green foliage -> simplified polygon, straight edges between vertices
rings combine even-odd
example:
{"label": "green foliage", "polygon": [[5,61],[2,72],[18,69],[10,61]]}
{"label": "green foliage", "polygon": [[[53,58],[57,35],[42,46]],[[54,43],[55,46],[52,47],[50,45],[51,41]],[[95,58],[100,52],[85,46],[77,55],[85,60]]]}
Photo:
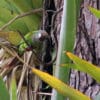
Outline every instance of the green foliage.
{"label": "green foliage", "polygon": [[[72,60],[74,64],[68,64],[69,66],[70,68],[77,69],[78,70],[86,73],[93,77],[99,84],[100,82],[100,68],[99,67],[92,64],[84,60],[83,60],[80,58],[69,52],[66,52],[66,55]],[[100,94],[99,94],[93,99],[96,100],[100,100]],[[66,66],[67,64],[62,64],[62,66]]]}
{"label": "green foliage", "polygon": [[[91,75],[93,78],[99,82],[100,82],[100,69],[93,65],[81,59],[70,53],[66,53],[69,57],[75,64],[67,64],[67,68],[62,67],[59,65],[66,63],[70,63],[70,61],[63,52],[67,50],[68,51],[72,52],[73,50],[74,40],[76,31],[76,27],[78,12],[79,12],[80,4],[81,0],[64,0],[64,6],[63,17],[60,35],[60,39],[58,51],[58,56],[55,71],[55,76],[59,78],[60,80],[46,73],[36,69],[32,68],[33,73],[34,73],[40,77],[40,78],[51,86],[58,91],[57,93],[54,89],[53,93],[52,100],[63,100],[67,97],[71,100],[89,100],[91,99],[87,96],[76,90],[72,88],[63,82],[68,82],[69,73],[69,69],[70,67],[87,73]],[[42,0],[1,0],[0,7],[0,27],[5,24],[10,20],[16,16],[20,14],[28,11],[34,8],[34,9],[38,8],[42,6]],[[41,20],[41,14],[37,14],[29,16],[19,19],[12,24],[7,27],[7,31],[10,30],[16,31],[18,30],[22,32],[23,34],[30,33],[24,36],[26,40],[30,40],[29,42],[31,43],[31,35],[32,35],[34,30],[37,30]],[[1,78],[0,79],[0,100],[8,100],[12,99],[13,100],[17,100],[17,96],[16,91],[17,90],[15,78],[14,77],[12,78],[11,87],[10,96]],[[23,44],[20,47],[20,48],[23,52],[23,48],[26,48],[27,45],[26,45],[25,41],[21,40],[18,40],[18,43],[15,40],[16,44]],[[89,7],[90,11],[94,13],[98,18],[100,17],[99,13],[96,9]],[[98,97],[95,99],[98,100],[99,100]],[[11,40],[13,38],[10,38],[10,42]]]}
{"label": "green foliage", "polygon": [[[7,29],[6,33],[3,29],[0,33],[0,37],[5,39],[11,43],[12,44],[16,46],[20,44],[21,44],[20,49],[21,47],[21,49],[18,50],[23,51],[22,49],[24,49],[27,45],[26,46],[25,42],[22,44],[21,43],[24,41],[22,40],[21,39],[21,38],[17,32],[15,31],[20,31],[24,36],[25,34],[25,38],[28,39],[29,42],[31,41],[31,35],[29,38],[29,34],[32,33],[33,35],[33,31],[34,31],[38,30],[41,20],[41,14],[43,13],[40,13],[36,12],[38,13],[27,16],[24,16],[24,17],[14,21],[14,22],[6,27],[6,31]],[[37,8],[42,8],[42,2],[44,1],[40,0],[34,0],[34,2],[31,0],[20,0],[22,1],[18,0],[1,0],[0,7],[0,27],[1,27],[10,21],[17,16],[26,12],[28,12]],[[28,35],[28,38],[27,37]]]}
{"label": "green foliage", "polygon": [[[32,67],[32,72],[36,74],[38,76],[44,81],[54,88],[61,94],[66,97],[67,97],[71,100],[90,100],[90,98],[78,91],[70,87],[66,84],[65,84],[61,81],[54,77],[46,73],[33,68]],[[80,58],[69,52],[66,52],[66,55],[72,60],[74,64],[68,64],[67,67],[73,68],[86,73],[90,75],[98,82],[100,82],[100,68],[99,68],[96,66],[84,60],[83,60]],[[98,94],[95,98],[94,100],[99,100],[100,98],[100,94]]]}
{"label": "green foliage", "polygon": [[83,0],[76,0],[76,9],[77,17],[78,17],[80,10],[80,5],[82,1]]}
{"label": "green foliage", "polygon": [[[61,81],[65,82],[69,82],[69,68],[60,67],[59,65],[63,63],[67,63],[71,61],[67,58],[66,57],[63,52],[67,50],[68,51],[72,52],[73,50],[74,42],[76,31],[77,18],[79,11],[80,4],[80,0],[64,0],[64,6],[62,18],[61,28],[60,37],[59,43],[58,54],[55,68],[54,73],[54,75],[60,79]],[[52,96],[52,100],[64,100],[65,98],[66,97],[62,97],[64,96],[59,94],[54,90],[53,89],[53,93],[54,95]]]}
{"label": "green foliage", "polygon": [[[16,20],[11,24],[6,27],[6,29],[4,28],[1,32],[2,27],[7,24],[12,21],[15,17],[30,11],[31,10],[33,10],[37,8],[42,8],[42,2],[44,1],[40,0],[36,0],[36,2],[32,0],[0,0],[0,28],[1,26],[0,31],[0,37],[5,39],[9,41],[10,42],[14,45],[18,45],[20,43],[21,39],[21,38],[18,33],[17,31],[19,31],[24,35],[30,32],[30,31],[34,31],[38,30],[39,26],[41,22],[41,14],[43,13],[39,13],[35,14],[34,13],[31,15],[26,17],[25,15],[24,18],[20,18]],[[9,97],[9,93],[6,88],[4,84],[4,83],[0,77],[0,100],[17,100],[16,88],[15,79],[12,79],[11,86],[10,96]]]}
{"label": "green foliage", "polygon": [[17,97],[17,91],[16,82],[15,75],[13,75],[10,86],[10,100],[18,100]]}
{"label": "green foliage", "polygon": [[[33,7],[33,5],[32,0],[10,0],[11,5],[15,5],[15,6],[19,12],[20,13],[26,12],[32,10],[34,8],[35,9],[37,8]],[[29,30],[30,31],[37,30],[38,27],[41,21],[41,16],[37,14],[34,15],[34,14],[30,16],[28,16],[23,18],[23,22],[24,21],[26,25]],[[38,8],[42,7],[42,0],[35,0],[41,3],[37,4],[39,3],[35,4],[37,3],[34,4],[38,6]],[[35,1],[34,0],[34,2],[35,2]]]}
{"label": "green foliage", "polygon": [[11,90],[10,91],[10,96],[9,93],[6,87],[4,82],[3,81],[1,77],[0,78],[0,100],[17,100],[17,91],[15,78],[13,76],[10,86]]}
{"label": "green foliage", "polygon": [[[40,8],[42,7],[42,0],[35,0],[40,4],[36,4],[36,3],[34,4],[38,6],[34,6],[33,1],[31,0],[20,0],[22,1],[18,0],[1,0],[0,7],[0,26],[1,26],[5,24],[13,18],[18,15],[29,11],[37,8],[37,7]],[[19,19],[11,24],[11,25],[8,26],[7,29],[15,31],[18,30],[22,32],[24,34],[28,33],[26,32],[37,30],[40,24],[41,20],[41,14],[39,13],[40,14],[35,14]],[[5,16],[6,15],[8,16]]]}
{"label": "green foliage", "polygon": [[10,100],[10,96],[8,91],[6,87],[4,82],[3,81],[1,77],[0,78],[0,100]]}
{"label": "green foliage", "polygon": [[[11,11],[8,9],[4,8],[0,6],[0,27],[1,27],[9,21],[16,16],[18,15],[15,13],[11,14]],[[6,28],[9,30],[13,30],[14,31],[18,30],[25,34],[25,33],[29,31],[25,23],[22,19],[18,19],[20,20],[17,20]]]}

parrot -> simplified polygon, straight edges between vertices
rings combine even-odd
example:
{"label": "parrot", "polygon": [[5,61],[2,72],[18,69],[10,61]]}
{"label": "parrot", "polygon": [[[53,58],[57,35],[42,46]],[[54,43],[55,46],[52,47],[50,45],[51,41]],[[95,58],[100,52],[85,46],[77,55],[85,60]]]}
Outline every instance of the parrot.
{"label": "parrot", "polygon": [[[20,43],[19,43],[19,51],[23,53],[24,51],[29,51],[31,50],[34,49],[34,50],[38,55],[39,51],[41,51],[42,48],[43,48],[43,43],[46,39],[49,38],[49,36],[48,33],[45,31],[44,30],[38,30],[38,31],[29,32],[29,33],[25,35],[24,39],[25,38],[26,42],[23,39],[20,41]],[[27,42],[27,43],[26,42]]]}
{"label": "parrot", "polygon": [[41,64],[43,65],[44,64],[42,60],[44,59],[42,59],[45,53],[46,48],[46,44],[45,44],[47,39],[49,39],[49,35],[46,31],[42,30],[37,30],[39,31],[35,31],[28,33],[27,36],[26,34],[24,38],[25,38],[25,42],[24,39],[22,39],[19,44],[19,50],[17,50],[21,53],[19,54],[22,54],[26,51],[34,51],[33,56],[33,60],[34,64],[33,65],[38,68]]}
{"label": "parrot", "polygon": [[[27,33],[24,37],[24,39],[22,39],[22,36],[17,32],[12,31],[6,32],[1,32],[0,30],[0,38],[3,38],[8,41],[13,45],[17,47],[18,47],[18,52],[21,56],[25,51],[29,51],[34,50],[35,54],[38,54],[36,55],[41,56],[41,54],[44,50],[43,51],[44,45],[44,41],[49,38],[49,34],[44,30],[36,30],[38,31],[34,31]],[[25,38],[26,41],[24,41]]]}

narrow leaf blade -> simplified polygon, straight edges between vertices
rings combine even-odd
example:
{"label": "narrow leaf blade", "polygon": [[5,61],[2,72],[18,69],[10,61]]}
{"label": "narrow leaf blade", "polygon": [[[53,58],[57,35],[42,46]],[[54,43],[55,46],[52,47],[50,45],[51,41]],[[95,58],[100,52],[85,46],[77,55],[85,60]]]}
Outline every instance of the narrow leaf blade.
{"label": "narrow leaf blade", "polygon": [[89,6],[88,8],[91,12],[92,14],[93,12],[93,16],[94,15],[98,18],[100,18],[100,11],[94,8]]}
{"label": "narrow leaf blade", "polygon": [[10,99],[13,100],[17,100],[17,90],[15,77],[13,77],[11,82],[11,86]]}
{"label": "narrow leaf blade", "polygon": [[75,63],[77,67],[75,68],[77,69],[84,72],[89,74],[91,76],[98,82],[100,83],[100,68],[99,68],[96,66],[84,60],[83,60],[80,58],[69,52],[66,52],[67,56]]}
{"label": "narrow leaf blade", "polygon": [[1,77],[0,78],[0,100],[10,100],[10,96],[8,91]]}
{"label": "narrow leaf blade", "polygon": [[47,73],[41,71],[34,68],[32,68],[32,72],[36,74],[38,76],[44,81],[54,88],[60,93],[63,95],[68,97],[72,100],[90,100],[90,98],[78,91],[70,87],[56,78],[52,76]]}

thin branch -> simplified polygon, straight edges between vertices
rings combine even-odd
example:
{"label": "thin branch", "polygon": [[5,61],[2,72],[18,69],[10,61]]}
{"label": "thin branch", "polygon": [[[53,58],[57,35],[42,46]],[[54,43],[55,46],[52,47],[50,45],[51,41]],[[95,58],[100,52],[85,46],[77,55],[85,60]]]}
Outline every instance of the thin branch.
{"label": "thin branch", "polygon": [[15,50],[12,49],[14,48],[8,48],[4,45],[1,43],[0,42],[0,46],[5,49],[6,53],[7,52],[14,57],[15,57],[21,62],[29,68],[31,69],[36,67],[32,65],[32,66],[28,64],[20,57],[19,56]]}
{"label": "thin branch", "polygon": [[53,59],[54,60],[52,60],[49,62],[43,65],[48,66],[52,64],[56,61],[58,50],[58,41],[56,36],[54,34],[56,28],[54,27],[54,23],[56,19],[57,14],[59,14],[63,9],[63,7],[60,8],[56,11],[48,10],[46,11],[48,12],[52,12],[50,11],[54,12],[54,15],[52,16],[51,25],[51,34],[53,34],[54,35],[55,47],[56,53]]}
{"label": "thin branch", "polygon": [[37,94],[40,95],[45,95],[52,96],[52,93],[46,93],[33,91],[32,92]]}
{"label": "thin branch", "polygon": [[[25,77],[25,73],[26,73],[28,67],[26,66],[25,64],[23,65],[23,69],[22,69],[21,77],[20,77],[19,83],[18,83],[17,94],[20,98],[21,88],[22,88],[22,84],[23,84],[24,78]],[[31,54],[28,53],[29,55],[27,56],[27,53],[24,55],[24,62],[26,62],[27,66],[28,65],[31,57]],[[27,57],[26,57],[27,56]]]}
{"label": "thin branch", "polygon": [[54,11],[54,15],[52,17],[51,25],[51,29],[53,29],[54,25],[55,19],[58,13],[59,14],[63,9],[63,7],[60,8],[56,11]]}
{"label": "thin branch", "polygon": [[12,19],[10,21],[0,28],[0,31],[4,30],[6,28],[15,21],[20,18],[31,15],[35,13],[42,12],[43,10],[43,8],[39,8],[39,9],[32,10],[25,13],[23,13],[19,15],[18,15]]}

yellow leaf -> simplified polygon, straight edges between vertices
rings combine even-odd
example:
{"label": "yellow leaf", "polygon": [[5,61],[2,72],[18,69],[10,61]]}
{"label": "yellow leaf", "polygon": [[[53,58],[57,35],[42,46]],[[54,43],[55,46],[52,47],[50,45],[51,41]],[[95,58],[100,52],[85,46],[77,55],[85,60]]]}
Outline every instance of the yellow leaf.
{"label": "yellow leaf", "polygon": [[91,63],[84,60],[80,58],[69,52],[66,52],[66,55],[73,61],[76,66],[73,66],[80,71],[82,71],[89,74],[91,76],[98,82],[100,83],[100,68],[92,64]]}
{"label": "yellow leaf", "polygon": [[14,45],[18,45],[20,43],[21,39],[21,37],[18,32],[10,31],[8,32],[0,32],[0,37],[3,38],[8,41],[12,44]]}
{"label": "yellow leaf", "polygon": [[44,81],[54,88],[60,93],[65,96],[71,99],[72,100],[90,100],[90,98],[89,97],[74,89],[67,85],[61,81],[57,79],[57,78],[52,76],[47,73],[41,71],[34,68],[32,68],[32,72],[38,76]]}
{"label": "yellow leaf", "polygon": [[89,6],[88,8],[91,12],[92,14],[98,18],[100,18],[100,10],[98,10],[94,8]]}

